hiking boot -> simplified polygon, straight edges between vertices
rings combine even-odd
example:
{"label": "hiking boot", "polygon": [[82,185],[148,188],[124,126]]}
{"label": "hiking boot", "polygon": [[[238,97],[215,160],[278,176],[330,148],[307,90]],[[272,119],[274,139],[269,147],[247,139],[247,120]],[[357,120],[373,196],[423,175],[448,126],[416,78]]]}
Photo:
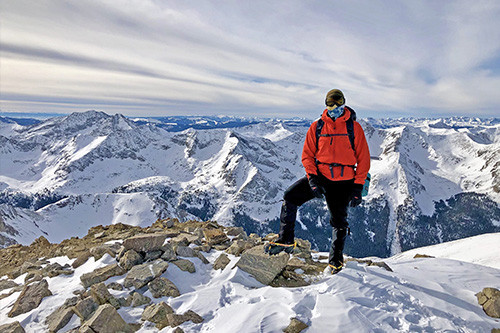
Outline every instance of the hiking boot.
{"label": "hiking boot", "polygon": [[329,264],[329,266],[328,268],[331,275],[336,274],[342,270],[344,266],[343,263],[339,263],[341,264],[335,265]]}
{"label": "hiking boot", "polygon": [[270,255],[276,255],[284,251],[285,252],[289,254],[293,253],[294,250],[296,246],[296,241],[292,244],[286,244],[274,242],[270,241],[272,242],[267,243],[264,248],[265,252],[266,253]]}

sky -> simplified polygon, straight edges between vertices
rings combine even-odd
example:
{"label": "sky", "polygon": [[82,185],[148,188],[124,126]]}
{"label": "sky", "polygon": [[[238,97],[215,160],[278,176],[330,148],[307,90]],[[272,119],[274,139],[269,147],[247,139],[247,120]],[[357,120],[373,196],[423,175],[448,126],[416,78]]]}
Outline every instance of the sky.
{"label": "sky", "polygon": [[0,111],[8,112],[68,113],[93,109],[133,116],[190,115],[218,115],[315,118],[323,112],[325,95],[330,89],[337,88],[344,92],[347,104],[355,109],[360,117],[376,118],[410,116],[421,117],[463,116],[499,117],[500,106],[500,1],[434,1],[347,0],[343,1],[290,0],[284,1],[242,1],[112,0],[108,1],[0,0]]}

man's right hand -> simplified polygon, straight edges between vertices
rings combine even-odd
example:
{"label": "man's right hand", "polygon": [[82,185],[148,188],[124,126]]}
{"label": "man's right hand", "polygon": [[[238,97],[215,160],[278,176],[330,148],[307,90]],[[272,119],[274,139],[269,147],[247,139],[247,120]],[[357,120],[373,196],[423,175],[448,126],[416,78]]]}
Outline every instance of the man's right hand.
{"label": "man's right hand", "polygon": [[318,176],[313,174],[309,174],[308,177],[309,184],[314,196],[317,198],[322,198],[324,193],[324,189],[319,185],[319,181]]}

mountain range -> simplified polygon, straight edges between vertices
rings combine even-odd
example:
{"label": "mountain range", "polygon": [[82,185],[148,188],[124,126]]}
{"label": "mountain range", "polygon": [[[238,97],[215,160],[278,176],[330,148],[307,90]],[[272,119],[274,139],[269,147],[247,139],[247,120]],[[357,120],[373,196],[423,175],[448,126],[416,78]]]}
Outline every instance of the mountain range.
{"label": "mountain range", "polygon": [[[109,115],[103,112],[89,111],[37,121],[17,121],[11,118],[0,118],[0,247],[16,243],[28,244],[42,234],[53,243],[73,236],[82,237],[92,225],[120,223],[144,226],[159,218],[174,217],[180,220],[214,220],[225,225],[243,226],[248,233],[264,234],[278,230],[280,208],[283,192],[296,180],[305,175],[299,158],[310,120],[246,119],[215,117],[128,118],[119,114]],[[363,119],[359,121],[364,129],[373,158],[371,169],[372,181],[369,194],[361,206],[350,209],[351,234],[346,245],[346,253],[355,256],[372,256],[386,257],[405,250],[500,230],[500,119],[460,118],[435,119]],[[328,212],[324,201],[315,199],[299,208],[296,235],[311,241],[313,248],[326,251],[331,238]]]}

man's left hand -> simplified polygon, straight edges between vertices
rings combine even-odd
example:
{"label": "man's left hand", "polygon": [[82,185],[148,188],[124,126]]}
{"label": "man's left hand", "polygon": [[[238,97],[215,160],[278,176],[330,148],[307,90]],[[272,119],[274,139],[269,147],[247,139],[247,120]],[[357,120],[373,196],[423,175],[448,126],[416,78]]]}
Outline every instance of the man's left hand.
{"label": "man's left hand", "polygon": [[359,205],[362,201],[362,194],[363,185],[361,184],[353,184],[353,186],[350,199],[350,205],[351,207],[355,207]]}

